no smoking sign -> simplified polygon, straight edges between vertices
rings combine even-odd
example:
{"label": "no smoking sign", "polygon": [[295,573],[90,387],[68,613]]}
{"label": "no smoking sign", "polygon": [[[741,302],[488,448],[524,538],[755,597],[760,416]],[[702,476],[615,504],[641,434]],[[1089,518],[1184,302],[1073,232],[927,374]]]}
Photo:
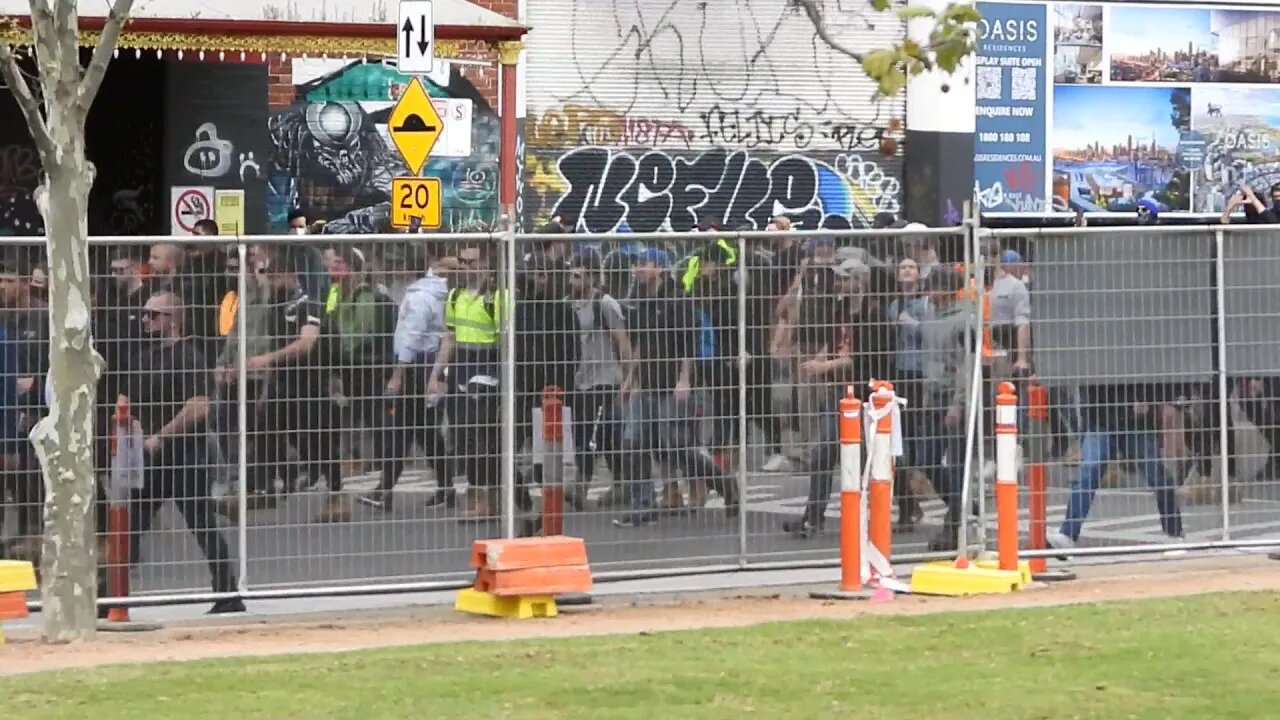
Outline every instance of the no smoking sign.
{"label": "no smoking sign", "polygon": [[212,187],[173,187],[171,194],[171,233],[175,235],[190,235],[199,221],[212,218],[214,214],[214,192]]}

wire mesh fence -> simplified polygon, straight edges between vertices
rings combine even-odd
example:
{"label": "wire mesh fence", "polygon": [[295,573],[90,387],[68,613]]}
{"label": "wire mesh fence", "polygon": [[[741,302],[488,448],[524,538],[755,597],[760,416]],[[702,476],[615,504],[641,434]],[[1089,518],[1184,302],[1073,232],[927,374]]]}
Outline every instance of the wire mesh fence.
{"label": "wire mesh fence", "polygon": [[[1043,483],[1047,540],[1056,548],[1124,545],[1176,550],[1178,542],[1251,541],[1275,535],[1279,376],[1271,297],[1280,259],[1266,230],[1171,228],[791,232],[783,221],[772,231],[671,234],[387,235],[227,238],[97,238],[91,250],[94,332],[106,367],[98,383],[97,457],[104,597],[348,591],[466,581],[469,544],[484,537],[560,532],[587,538],[593,567],[602,574],[835,562],[838,545],[836,406],[849,387],[865,401],[874,381],[889,380],[904,400],[902,446],[893,474],[893,555],[949,552],[992,536],[992,400],[998,383],[1013,380],[1022,401],[1020,467]],[[0,270],[4,323],[4,554],[32,559],[40,550],[42,482],[26,433],[43,412],[49,327],[42,301],[42,247],[6,239]],[[1023,492],[1025,523],[1040,513]]]}

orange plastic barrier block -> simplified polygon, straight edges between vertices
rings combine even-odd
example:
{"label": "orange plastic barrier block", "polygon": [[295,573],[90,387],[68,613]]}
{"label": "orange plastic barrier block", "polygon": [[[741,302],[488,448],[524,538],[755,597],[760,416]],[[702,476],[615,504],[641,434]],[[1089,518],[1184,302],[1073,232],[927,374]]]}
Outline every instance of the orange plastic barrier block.
{"label": "orange plastic barrier block", "polygon": [[526,568],[500,571],[487,568],[478,569],[474,586],[475,590],[501,597],[536,595],[556,595],[590,592],[592,585],[592,578],[589,566],[582,564],[563,566]]}
{"label": "orange plastic barrier block", "polygon": [[584,539],[564,536],[548,536],[510,539],[478,540],[474,542],[471,555],[471,566],[478,569],[483,568],[500,571],[533,568],[586,565],[588,563]]}
{"label": "orange plastic barrier block", "polygon": [[23,619],[28,617],[25,594],[22,592],[10,592],[6,593],[0,593],[0,620],[8,620]]}

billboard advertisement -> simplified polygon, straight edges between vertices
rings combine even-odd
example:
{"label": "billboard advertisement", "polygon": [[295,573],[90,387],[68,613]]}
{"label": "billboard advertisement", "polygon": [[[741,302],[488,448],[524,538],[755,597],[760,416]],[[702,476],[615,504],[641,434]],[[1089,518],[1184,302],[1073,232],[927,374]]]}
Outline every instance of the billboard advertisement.
{"label": "billboard advertisement", "polygon": [[[980,27],[976,80],[978,92],[975,191],[983,212],[1101,211],[1132,212],[1141,199],[1151,198],[1168,211],[1221,212],[1230,196],[1244,184],[1252,185],[1261,197],[1280,177],[1280,7],[1167,2],[1017,3],[978,3],[985,20]],[[1037,69],[1036,101],[1030,101],[1028,68]],[[1034,38],[1026,30],[1034,24],[1039,30]]]}

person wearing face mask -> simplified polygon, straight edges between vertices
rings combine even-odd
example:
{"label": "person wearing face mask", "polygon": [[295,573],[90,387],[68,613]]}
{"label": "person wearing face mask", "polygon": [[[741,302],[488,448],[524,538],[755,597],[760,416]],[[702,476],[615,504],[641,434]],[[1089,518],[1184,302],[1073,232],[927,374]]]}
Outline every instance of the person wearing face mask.
{"label": "person wearing face mask", "polygon": [[[214,505],[210,496],[211,480],[204,431],[212,388],[205,349],[185,330],[185,317],[179,296],[167,290],[151,295],[142,311],[142,322],[150,341],[137,360],[137,372],[131,373],[123,393],[145,434],[144,449],[147,467],[143,489],[134,499],[134,510],[130,513],[131,561],[136,563],[140,558],[142,536],[149,530],[156,511],[164,502],[172,500],[207,559],[214,593],[233,593],[237,588],[227,543],[218,528]],[[226,598],[216,601],[210,614],[244,612],[244,603],[237,598]]]}
{"label": "person wearing face mask", "polygon": [[823,408],[819,420],[819,442],[811,451],[809,496],[802,517],[783,523],[783,530],[797,537],[809,537],[822,531],[828,502],[833,483],[833,474],[839,459],[839,417],[834,411],[848,386],[852,385],[859,396],[867,396],[871,380],[889,379],[894,344],[893,327],[886,321],[880,301],[869,294],[871,272],[866,264],[856,259],[849,259],[826,271],[833,275],[830,323],[820,329],[826,333],[818,353],[800,366],[801,375],[823,391]]}
{"label": "person wearing face mask", "polygon": [[[300,244],[293,247],[294,261],[298,275],[298,281],[301,288],[309,297],[322,303],[328,296],[331,279],[327,271],[322,252],[312,244]],[[311,234],[308,229],[307,215],[302,209],[295,209],[288,216],[289,235],[306,235]]]}

